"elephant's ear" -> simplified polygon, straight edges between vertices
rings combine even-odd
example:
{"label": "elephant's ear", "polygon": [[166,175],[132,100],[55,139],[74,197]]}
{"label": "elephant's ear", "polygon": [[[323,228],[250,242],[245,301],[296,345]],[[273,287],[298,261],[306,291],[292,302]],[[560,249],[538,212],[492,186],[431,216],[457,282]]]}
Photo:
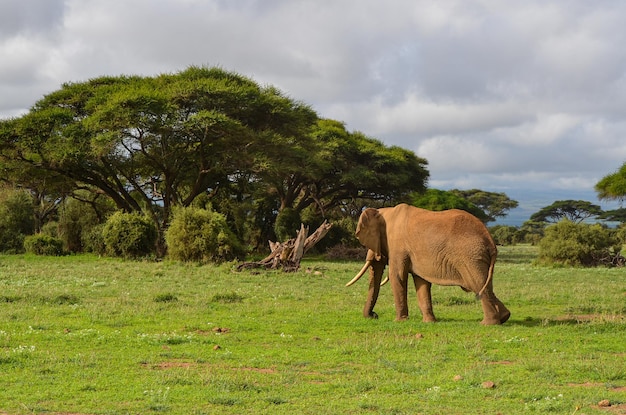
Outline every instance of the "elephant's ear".
{"label": "elephant's ear", "polygon": [[[385,227],[384,221],[377,209],[369,208],[362,212],[357,226],[356,235],[360,242],[372,252],[376,261],[381,261],[383,254],[383,239],[385,236]],[[371,253],[368,251],[368,259],[370,259]]]}

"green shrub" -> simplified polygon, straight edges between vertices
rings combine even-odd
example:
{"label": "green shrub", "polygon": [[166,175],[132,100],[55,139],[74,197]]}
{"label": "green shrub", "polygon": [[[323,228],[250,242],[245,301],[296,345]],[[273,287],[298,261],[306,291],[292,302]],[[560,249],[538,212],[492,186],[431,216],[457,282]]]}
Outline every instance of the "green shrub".
{"label": "green shrub", "polygon": [[155,252],[155,245],[157,233],[153,223],[146,217],[138,213],[125,213],[118,211],[109,217],[102,230],[102,235],[107,255],[128,258],[139,258],[149,256]]}
{"label": "green shrub", "polygon": [[59,225],[57,221],[47,221],[41,228],[41,229],[40,233],[56,238],[60,239],[59,232]]}
{"label": "green shrub", "polygon": [[329,248],[325,252],[325,258],[328,260],[349,260],[364,261],[366,257],[367,253],[367,248],[361,246],[355,247],[353,244],[349,245],[339,244]]}
{"label": "green shrub", "polygon": [[[328,250],[339,245],[344,247],[359,248],[361,245],[355,235],[357,221],[351,218],[347,217],[346,218],[332,219],[328,219],[332,226],[326,235],[314,246],[314,250],[318,252],[328,252]],[[319,219],[316,221],[307,219],[305,222],[310,224],[310,234],[322,223]]]}
{"label": "green shrub", "polygon": [[604,227],[598,224],[591,225],[582,223],[574,223],[568,220],[563,220],[546,228],[544,237],[539,244],[539,261],[546,263],[555,263],[578,266],[594,266],[611,263],[614,258],[620,254],[621,244],[615,231]]}
{"label": "green shrub", "polygon": [[545,233],[546,222],[529,221],[530,220],[525,222],[519,230],[517,238],[519,242],[524,242],[529,243],[533,245],[537,245],[543,237]]}
{"label": "green shrub", "polygon": [[278,242],[283,242],[295,237],[301,226],[301,217],[297,210],[290,208],[284,208],[278,213],[274,227],[274,231]]}
{"label": "green shrub", "polygon": [[193,207],[175,209],[171,224],[165,234],[165,238],[168,249],[168,255],[174,260],[204,262],[209,261],[218,262],[241,258],[244,254],[244,250],[234,234],[227,225],[225,216],[212,210]]}
{"label": "green shrub", "polygon": [[[59,208],[58,233],[58,237],[63,240],[65,249],[71,252],[93,252],[94,250],[85,246],[85,243],[89,243],[92,236],[92,229],[99,226],[103,222],[102,218],[115,210],[110,200],[103,197],[94,198],[90,193],[85,192],[79,195],[89,202],[72,198],[66,199]],[[95,232],[101,232],[101,228]]]}
{"label": "green shrub", "polygon": [[492,236],[496,244],[505,246],[508,245],[514,245],[519,242],[518,239],[518,228],[513,226],[497,225],[489,229]]}
{"label": "green shrub", "polygon": [[26,191],[9,189],[2,189],[0,192],[0,252],[12,253],[23,252],[24,248],[24,237],[33,233],[34,229],[34,214],[33,199]]}
{"label": "green shrub", "polygon": [[616,230],[616,237],[619,239],[617,240],[623,244],[626,244],[626,224],[622,223]]}
{"label": "green shrub", "polygon": [[60,256],[64,254],[63,246],[63,242],[61,239],[45,234],[41,233],[38,234],[26,236],[24,240],[24,247],[27,253],[38,255],[56,256]]}
{"label": "green shrub", "polygon": [[98,224],[86,230],[83,230],[81,240],[83,252],[89,252],[101,255],[106,255],[106,247],[103,234],[103,230],[106,224]]}

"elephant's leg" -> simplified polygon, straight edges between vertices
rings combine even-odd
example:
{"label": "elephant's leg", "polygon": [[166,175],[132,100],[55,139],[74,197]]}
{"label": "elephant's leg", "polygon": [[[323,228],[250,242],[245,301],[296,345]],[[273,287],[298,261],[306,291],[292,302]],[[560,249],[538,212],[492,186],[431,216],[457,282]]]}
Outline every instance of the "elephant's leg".
{"label": "elephant's leg", "polygon": [[414,275],[413,277],[415,284],[417,296],[418,303],[423,317],[423,322],[435,322],[436,320],[435,316],[433,312],[431,294],[431,283],[418,276]]}
{"label": "elephant's leg", "polygon": [[407,293],[408,273],[404,271],[401,267],[393,266],[390,263],[389,270],[389,276],[393,292],[396,312],[396,321],[408,320],[408,308]]}
{"label": "elephant's leg", "polygon": [[369,318],[378,318],[378,315],[373,311],[375,304],[376,304],[380,289],[380,285],[385,267],[385,264],[381,261],[373,261],[370,269],[369,286],[368,293],[365,305],[363,311],[364,317]]}
{"label": "elephant's leg", "polygon": [[503,324],[510,318],[510,312],[504,305],[495,295],[492,290],[486,290],[481,297],[482,306],[484,314],[484,318],[480,324],[488,325]]}

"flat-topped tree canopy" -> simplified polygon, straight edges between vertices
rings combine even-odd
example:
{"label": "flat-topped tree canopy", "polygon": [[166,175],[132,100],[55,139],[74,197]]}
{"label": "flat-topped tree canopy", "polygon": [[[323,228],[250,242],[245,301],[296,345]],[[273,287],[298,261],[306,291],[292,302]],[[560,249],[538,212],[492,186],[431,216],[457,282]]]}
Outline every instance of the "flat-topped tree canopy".
{"label": "flat-topped tree canopy", "polygon": [[167,226],[174,206],[188,206],[201,195],[239,201],[272,199],[268,206],[277,206],[278,211],[288,207],[299,212],[312,205],[322,213],[339,205],[342,201],[356,198],[388,200],[424,189],[428,176],[426,161],[408,150],[386,146],[376,139],[347,131],[341,122],[320,118],[310,106],[289,97],[273,86],[262,86],[249,78],[220,68],[195,66],[179,72],[154,76],[105,76],[82,82],[70,82],[39,100],[28,113],[20,117],[0,122],[0,167],[17,173],[12,179],[21,185],[40,172],[63,182],[63,191],[74,188],[92,189],[111,198],[119,209],[129,212],[141,211],[151,216],[161,235]]}

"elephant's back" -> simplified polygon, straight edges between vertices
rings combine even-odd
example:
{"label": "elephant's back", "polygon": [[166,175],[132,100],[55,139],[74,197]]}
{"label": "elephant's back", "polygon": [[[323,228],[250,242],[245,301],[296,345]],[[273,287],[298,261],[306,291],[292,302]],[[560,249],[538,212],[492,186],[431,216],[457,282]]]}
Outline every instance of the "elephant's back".
{"label": "elephant's back", "polygon": [[496,254],[496,246],[494,241],[485,225],[479,219],[465,211],[456,209],[441,211],[431,211],[420,209],[418,217],[414,218],[408,228],[415,230],[422,237],[430,240],[437,245],[434,249],[477,251],[473,254],[483,256],[487,253],[491,256]]}
{"label": "elephant's back", "polygon": [[473,215],[463,210],[453,209],[442,211],[431,211],[404,204],[400,204],[393,208],[382,209],[387,220],[387,230],[396,235],[402,234],[407,236],[406,241],[416,238],[430,241],[440,248],[444,246],[450,247],[458,245],[461,247],[471,245],[483,247],[488,247],[491,254],[495,254],[495,243],[484,223]]}

